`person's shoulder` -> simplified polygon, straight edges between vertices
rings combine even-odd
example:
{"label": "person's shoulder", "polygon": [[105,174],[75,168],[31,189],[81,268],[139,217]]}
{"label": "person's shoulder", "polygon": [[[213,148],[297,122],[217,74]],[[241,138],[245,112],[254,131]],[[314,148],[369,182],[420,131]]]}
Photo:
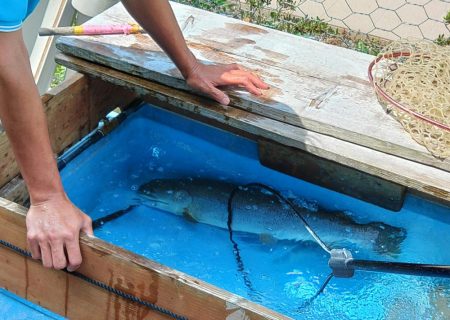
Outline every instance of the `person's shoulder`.
{"label": "person's shoulder", "polygon": [[26,17],[27,12],[28,8],[28,0],[0,0],[0,32],[11,32],[21,29],[23,21]]}

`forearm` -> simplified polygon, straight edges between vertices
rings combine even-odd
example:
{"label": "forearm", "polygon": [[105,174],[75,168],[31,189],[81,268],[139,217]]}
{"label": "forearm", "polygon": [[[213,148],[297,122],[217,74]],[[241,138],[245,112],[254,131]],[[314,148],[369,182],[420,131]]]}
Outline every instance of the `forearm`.
{"label": "forearm", "polygon": [[39,94],[36,88],[29,64],[27,52],[22,41],[12,35],[6,35],[10,38],[7,39],[8,45],[0,45],[2,59],[0,63],[0,116],[4,127],[11,143],[15,156],[28,187],[32,203],[44,201],[53,196],[60,196],[64,194],[62,186],[50,143],[46,120]]}
{"label": "forearm", "polygon": [[195,57],[187,46],[184,38],[175,17],[171,7],[167,0],[122,0],[124,5],[130,13],[151,36],[173,61],[177,66],[185,78],[186,78],[196,65],[197,61]]}

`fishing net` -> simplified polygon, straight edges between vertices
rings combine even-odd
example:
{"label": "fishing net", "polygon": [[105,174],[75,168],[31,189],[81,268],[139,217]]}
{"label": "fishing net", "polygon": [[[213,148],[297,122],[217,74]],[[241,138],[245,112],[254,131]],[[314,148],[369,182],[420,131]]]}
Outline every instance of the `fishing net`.
{"label": "fishing net", "polygon": [[392,43],[384,49],[372,63],[369,68],[369,77],[374,87],[380,102],[392,116],[400,122],[406,131],[410,133],[414,140],[423,145],[437,158],[445,159],[450,156],[450,47],[443,47],[424,40],[411,41],[407,40],[400,40]]}

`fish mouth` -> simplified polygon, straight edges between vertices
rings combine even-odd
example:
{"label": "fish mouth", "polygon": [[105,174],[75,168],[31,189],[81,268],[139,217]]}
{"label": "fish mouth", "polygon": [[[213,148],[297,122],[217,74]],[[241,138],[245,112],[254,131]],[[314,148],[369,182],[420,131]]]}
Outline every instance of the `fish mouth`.
{"label": "fish mouth", "polygon": [[158,204],[169,205],[169,203],[165,201],[161,200],[156,197],[146,194],[141,194],[143,198],[147,200],[153,204]]}

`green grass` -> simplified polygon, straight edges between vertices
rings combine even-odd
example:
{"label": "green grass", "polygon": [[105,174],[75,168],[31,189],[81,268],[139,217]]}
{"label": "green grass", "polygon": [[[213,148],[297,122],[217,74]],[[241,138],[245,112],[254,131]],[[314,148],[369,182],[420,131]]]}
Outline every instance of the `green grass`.
{"label": "green grass", "polygon": [[56,87],[65,80],[67,68],[61,65],[57,64],[54,71],[52,80],[50,84],[50,88],[52,88]]}
{"label": "green grass", "polygon": [[[54,88],[56,87],[64,81],[66,77],[67,68],[61,65],[57,64],[56,65],[53,74],[53,76],[50,84],[50,88]],[[78,16],[78,12],[75,12],[72,17],[71,26],[73,26],[77,25]]]}
{"label": "green grass", "polygon": [[[443,34],[442,34],[438,36],[438,37],[435,41],[438,45],[445,46],[450,46],[450,37],[447,36],[447,37]],[[444,21],[446,24],[450,24],[450,11],[443,17],[444,19]]]}
{"label": "green grass", "polygon": [[450,44],[450,37],[445,37],[444,33],[443,35],[442,33],[441,35],[439,35],[437,39],[435,41],[436,44],[443,46],[449,46]]}

